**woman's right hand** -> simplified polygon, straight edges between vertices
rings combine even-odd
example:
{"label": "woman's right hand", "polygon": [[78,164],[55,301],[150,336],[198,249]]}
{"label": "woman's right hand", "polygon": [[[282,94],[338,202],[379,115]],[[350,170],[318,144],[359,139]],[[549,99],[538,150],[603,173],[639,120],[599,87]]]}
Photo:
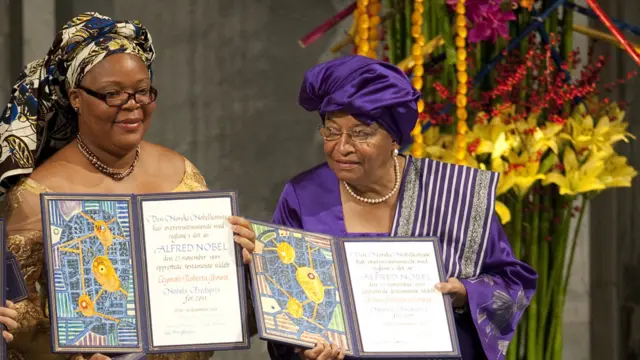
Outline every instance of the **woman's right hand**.
{"label": "woman's right hand", "polygon": [[320,342],[312,349],[308,350],[296,349],[296,352],[300,355],[301,359],[306,360],[343,360],[345,355],[344,350],[341,349],[334,344],[329,345],[325,342]]}
{"label": "woman's right hand", "polygon": [[12,302],[7,300],[6,305],[8,307],[0,307],[0,323],[6,326],[9,331],[2,331],[2,335],[5,341],[9,342],[13,340],[13,335],[9,332],[14,330],[18,328],[17,319],[17,313],[15,310],[15,306]]}

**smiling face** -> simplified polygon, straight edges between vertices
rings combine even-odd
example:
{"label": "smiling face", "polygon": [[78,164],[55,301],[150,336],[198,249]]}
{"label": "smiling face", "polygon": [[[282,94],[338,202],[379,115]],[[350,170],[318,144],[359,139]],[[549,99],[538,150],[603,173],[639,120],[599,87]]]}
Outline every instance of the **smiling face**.
{"label": "smiling face", "polygon": [[119,92],[149,94],[151,82],[148,68],[139,57],[129,54],[115,54],[107,57],[98,63],[87,72],[78,88],[70,90],[69,95],[72,106],[80,111],[79,126],[83,140],[109,152],[123,152],[130,151],[140,143],[150,124],[152,114],[156,106],[155,102],[145,105],[138,104],[132,97],[122,106],[110,106],[102,100],[89,93],[93,92],[113,97]]}
{"label": "smiling face", "polygon": [[[351,115],[337,113],[329,115],[324,125],[324,131],[337,134],[344,132],[349,132],[357,139],[355,140],[348,134],[343,134],[336,140],[324,140],[324,153],[329,166],[340,180],[352,184],[370,185],[384,173],[389,171],[393,150],[399,148],[388,133],[376,124],[368,126],[359,121]],[[365,139],[361,141],[355,141]]]}

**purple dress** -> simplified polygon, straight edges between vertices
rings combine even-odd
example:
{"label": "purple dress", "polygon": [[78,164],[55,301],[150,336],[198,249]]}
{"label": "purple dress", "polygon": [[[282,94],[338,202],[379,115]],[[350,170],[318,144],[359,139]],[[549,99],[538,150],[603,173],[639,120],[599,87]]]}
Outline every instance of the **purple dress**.
{"label": "purple dress", "polygon": [[[466,310],[455,312],[456,324],[463,360],[479,359],[498,360],[503,359],[518,322],[535,291],[537,276],[534,270],[514,257],[508,240],[500,223],[494,213],[495,193],[499,175],[492,172],[426,159],[408,157],[391,234],[395,236],[439,236],[446,278],[455,277],[462,281],[468,292],[468,306]],[[365,234],[347,233],[345,227],[338,179],[326,163],[315,167],[297,176],[286,184],[273,217],[274,223],[313,232],[342,237],[357,236],[388,236],[389,234]],[[298,359],[292,347],[275,343],[269,343],[269,352],[272,359]]]}

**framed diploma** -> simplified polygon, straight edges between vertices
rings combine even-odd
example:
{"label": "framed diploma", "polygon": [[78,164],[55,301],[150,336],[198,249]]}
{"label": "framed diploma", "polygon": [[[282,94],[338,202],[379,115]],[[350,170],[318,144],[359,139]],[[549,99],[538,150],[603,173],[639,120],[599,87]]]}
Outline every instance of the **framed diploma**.
{"label": "framed diploma", "polygon": [[262,339],[311,348],[319,341],[334,343],[344,349],[347,355],[368,358],[384,357],[391,358],[461,358],[450,298],[434,289],[435,284],[444,280],[441,255],[437,238],[402,238],[398,237],[378,238],[339,238],[292,229],[262,222],[252,221],[257,238],[251,269],[251,276],[259,335]]}
{"label": "framed diploma", "polygon": [[246,299],[241,249],[235,242],[227,217],[237,214],[237,198],[235,192],[190,192],[165,194],[123,195],[41,194],[42,218],[50,297],[49,307],[51,323],[52,351],[56,353],[98,353],[113,354],[158,353],[242,349],[249,348]]}

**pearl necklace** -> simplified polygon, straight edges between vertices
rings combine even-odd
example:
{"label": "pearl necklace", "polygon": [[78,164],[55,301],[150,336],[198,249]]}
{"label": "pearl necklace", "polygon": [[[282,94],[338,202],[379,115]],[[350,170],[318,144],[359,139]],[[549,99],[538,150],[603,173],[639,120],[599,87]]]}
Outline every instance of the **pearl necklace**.
{"label": "pearl necklace", "polygon": [[77,134],[77,144],[78,148],[83,155],[89,160],[94,167],[104,174],[108,176],[117,181],[121,180],[125,178],[131,174],[135,168],[139,159],[140,152],[140,148],[139,144],[136,150],[136,154],[134,160],[130,166],[126,170],[122,172],[111,168],[101,162],[98,158],[84,143],[80,135],[81,134]]}
{"label": "pearl necklace", "polygon": [[399,189],[401,181],[400,167],[399,163],[397,159],[397,155],[394,154],[394,163],[395,183],[393,188],[390,193],[381,198],[375,199],[371,199],[360,196],[355,193],[349,186],[345,181],[342,182],[345,188],[351,196],[360,201],[371,204],[378,204],[383,202],[387,200]]}

